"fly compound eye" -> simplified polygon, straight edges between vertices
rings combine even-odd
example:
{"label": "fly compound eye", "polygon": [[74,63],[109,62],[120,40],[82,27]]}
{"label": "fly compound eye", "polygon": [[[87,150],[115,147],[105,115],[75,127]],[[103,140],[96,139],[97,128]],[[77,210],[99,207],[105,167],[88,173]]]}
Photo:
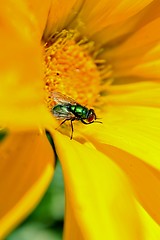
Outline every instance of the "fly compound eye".
{"label": "fly compound eye", "polygon": [[90,109],[89,112],[87,119],[89,123],[94,122],[92,121],[96,120],[96,115],[93,109]]}

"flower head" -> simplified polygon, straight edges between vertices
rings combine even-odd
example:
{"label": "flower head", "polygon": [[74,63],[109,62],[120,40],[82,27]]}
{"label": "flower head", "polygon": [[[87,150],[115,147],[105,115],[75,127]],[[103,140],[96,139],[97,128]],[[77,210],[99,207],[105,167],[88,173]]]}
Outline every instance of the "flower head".
{"label": "flower head", "polygon": [[[120,239],[126,240],[145,239],[157,239],[160,235],[158,226],[160,222],[159,207],[160,198],[159,165],[160,110],[159,62],[159,45],[160,35],[157,30],[160,22],[159,17],[160,4],[157,0],[133,1],[122,0],[110,2],[106,0],[100,1],[58,1],[39,3],[30,1],[16,2],[9,0],[3,4],[2,22],[3,22],[1,46],[2,50],[1,67],[2,78],[0,92],[0,124],[9,130],[9,134],[1,145],[1,150],[2,163],[0,169],[2,196],[0,203],[2,207],[0,211],[1,227],[0,234],[1,238],[12,228],[32,209],[45,190],[52,176],[54,167],[52,150],[45,134],[45,128],[53,137],[56,152],[61,162],[64,176],[66,196],[66,211],[65,216],[64,239],[111,239],[115,240]],[[94,109],[95,117],[89,120],[89,109]],[[74,135],[71,142],[70,137],[70,128],[66,122],[70,123]],[[102,124],[94,123],[97,117],[101,118]],[[14,188],[13,198],[7,200]],[[86,121],[93,124],[85,125]],[[3,49],[4,43],[7,48]]]}

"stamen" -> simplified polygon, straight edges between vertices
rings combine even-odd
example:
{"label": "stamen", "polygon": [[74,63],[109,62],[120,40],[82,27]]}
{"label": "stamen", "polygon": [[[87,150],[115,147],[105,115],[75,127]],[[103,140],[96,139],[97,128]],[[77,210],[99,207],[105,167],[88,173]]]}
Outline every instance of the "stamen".
{"label": "stamen", "polygon": [[66,31],[68,30],[63,30],[63,31],[52,36],[50,38],[44,45],[44,64],[45,72],[44,79],[45,83],[46,99],[47,104],[50,109],[54,106],[50,97],[50,93],[55,91],[60,92],[68,96],[73,98],[74,100],[82,105],[89,107],[100,107],[100,103],[102,99],[100,100],[101,91],[102,93],[106,88],[106,84],[111,84],[112,69],[111,65],[107,64],[106,60],[97,58],[102,50],[96,50],[94,41],[90,41],[86,38],[82,37],[79,33],[74,30]]}

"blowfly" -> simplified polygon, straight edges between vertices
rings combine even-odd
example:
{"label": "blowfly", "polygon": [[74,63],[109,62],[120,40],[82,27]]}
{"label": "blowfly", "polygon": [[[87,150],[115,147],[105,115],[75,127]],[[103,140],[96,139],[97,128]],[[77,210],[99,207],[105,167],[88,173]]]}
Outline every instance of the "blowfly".
{"label": "blowfly", "polygon": [[51,94],[51,98],[52,98],[55,104],[51,111],[56,118],[56,119],[61,120],[63,120],[60,125],[60,126],[66,122],[66,121],[70,121],[71,125],[71,134],[70,139],[72,139],[74,130],[73,127],[73,121],[78,120],[76,121],[80,121],[84,124],[90,124],[95,122],[101,123],[103,122],[97,121],[96,121],[97,117],[94,110],[93,109],[89,109],[86,107],[81,105],[75,101],[71,98],[62,94],[59,92],[52,92]]}

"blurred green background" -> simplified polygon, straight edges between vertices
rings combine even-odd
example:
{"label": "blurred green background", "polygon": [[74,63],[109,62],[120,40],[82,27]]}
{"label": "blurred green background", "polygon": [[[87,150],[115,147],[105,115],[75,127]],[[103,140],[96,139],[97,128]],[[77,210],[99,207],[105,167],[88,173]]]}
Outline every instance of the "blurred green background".
{"label": "blurred green background", "polygon": [[26,220],[7,237],[6,240],[32,240],[30,239],[37,240],[62,240],[63,221],[64,217],[64,185],[63,181],[62,170],[59,161],[57,161],[55,173],[53,180],[51,183],[49,188],[45,195],[38,206]]}

